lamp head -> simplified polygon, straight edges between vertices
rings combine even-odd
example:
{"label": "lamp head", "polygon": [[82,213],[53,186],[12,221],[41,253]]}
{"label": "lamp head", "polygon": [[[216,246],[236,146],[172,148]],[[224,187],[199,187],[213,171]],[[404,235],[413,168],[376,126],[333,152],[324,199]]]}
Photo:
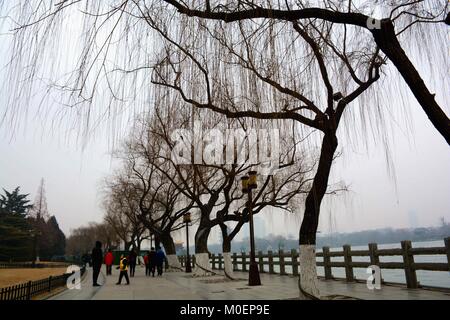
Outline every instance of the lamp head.
{"label": "lamp head", "polygon": [[248,185],[249,189],[256,189],[257,187],[257,172],[255,171],[250,171],[249,174],[249,178]]}
{"label": "lamp head", "polygon": [[190,223],[191,221],[191,214],[192,213],[188,212],[184,214],[183,218],[183,222],[186,223]]}
{"label": "lamp head", "polygon": [[248,193],[249,189],[249,177],[247,176],[243,176],[242,178],[241,176],[242,192],[244,193]]}

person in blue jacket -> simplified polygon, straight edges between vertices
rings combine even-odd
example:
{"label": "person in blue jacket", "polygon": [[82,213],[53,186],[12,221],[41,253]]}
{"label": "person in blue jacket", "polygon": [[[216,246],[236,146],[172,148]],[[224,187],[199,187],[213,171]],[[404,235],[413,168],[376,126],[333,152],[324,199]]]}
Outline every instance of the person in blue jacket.
{"label": "person in blue jacket", "polygon": [[161,248],[162,247],[158,247],[157,250],[156,255],[157,273],[158,276],[161,276],[163,272],[163,264],[165,260],[165,254]]}

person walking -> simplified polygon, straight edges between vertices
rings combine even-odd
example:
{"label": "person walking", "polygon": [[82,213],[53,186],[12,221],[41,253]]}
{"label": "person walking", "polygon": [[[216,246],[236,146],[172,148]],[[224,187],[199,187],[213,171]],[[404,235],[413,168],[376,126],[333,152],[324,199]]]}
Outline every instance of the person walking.
{"label": "person walking", "polygon": [[101,250],[102,245],[100,241],[96,241],[95,247],[93,248],[91,256],[92,261],[93,275],[93,286],[100,286],[97,282],[98,278],[101,268],[103,260],[103,255],[102,248]]}
{"label": "person walking", "polygon": [[158,249],[156,253],[156,257],[157,271],[158,276],[162,276],[163,272],[163,264],[165,260],[165,255],[161,247],[158,247]]}
{"label": "person walking", "polygon": [[122,278],[125,277],[128,286],[130,283],[128,275],[128,262],[127,258],[123,255],[121,255],[120,260],[119,266],[116,268],[120,270],[119,280],[116,284],[116,285],[120,285],[122,281]]}
{"label": "person walking", "polygon": [[136,250],[133,248],[130,253],[129,256],[130,275],[130,277],[134,277],[135,273],[136,263],[137,257]]}
{"label": "person walking", "polygon": [[156,261],[156,252],[154,247],[152,247],[148,255],[149,256],[148,261],[149,259],[149,267],[150,271],[149,273],[151,272],[153,278],[155,275]]}
{"label": "person walking", "polygon": [[105,256],[105,260],[106,270],[107,275],[112,275],[112,265],[114,260],[114,256],[111,249],[110,248]]}
{"label": "person walking", "polygon": [[150,266],[149,259],[150,251],[148,251],[146,255],[144,257],[145,270],[145,274],[146,276],[150,276]]}

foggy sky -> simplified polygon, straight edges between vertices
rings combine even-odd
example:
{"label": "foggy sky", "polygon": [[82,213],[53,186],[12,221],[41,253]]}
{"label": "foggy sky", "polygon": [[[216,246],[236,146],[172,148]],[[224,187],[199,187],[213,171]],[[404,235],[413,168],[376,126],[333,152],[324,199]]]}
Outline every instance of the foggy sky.
{"label": "foggy sky", "polygon": [[[383,145],[371,146],[369,152],[354,150],[348,147],[340,145],[343,154],[336,162],[332,170],[333,181],[344,180],[351,190],[340,196],[334,196],[324,205],[319,228],[322,232],[339,232],[388,227],[396,228],[438,225],[440,216],[450,220],[450,153],[444,139],[435,131],[418,105],[411,105],[413,112],[414,135],[413,139],[405,137],[400,129],[394,132],[395,146],[391,153],[395,166],[396,180],[387,171]],[[9,190],[21,185],[22,192],[29,193],[33,201],[41,178],[45,178],[48,206],[50,213],[56,216],[64,232],[68,234],[71,228],[78,227],[90,221],[101,221],[103,212],[100,207],[100,198],[99,189],[102,178],[112,170],[107,133],[97,136],[89,142],[85,149],[75,142],[66,142],[60,137],[64,132],[43,133],[39,124],[30,119],[28,124],[10,139],[10,132],[3,126],[0,130],[0,186]],[[300,218],[273,219],[265,216],[267,232],[297,235]],[[415,225],[411,225],[411,212],[415,213]]]}

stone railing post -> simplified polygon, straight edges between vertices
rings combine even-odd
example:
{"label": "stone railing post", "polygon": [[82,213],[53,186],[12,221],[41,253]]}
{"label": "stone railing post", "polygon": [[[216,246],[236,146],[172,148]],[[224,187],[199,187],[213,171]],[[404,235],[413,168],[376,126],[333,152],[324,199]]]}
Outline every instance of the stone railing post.
{"label": "stone railing post", "polygon": [[258,251],[258,255],[259,271],[260,273],[264,273],[265,272],[264,269],[264,262],[263,255],[262,251]]}
{"label": "stone railing post", "polygon": [[448,237],[444,239],[444,243],[445,243],[447,259],[448,267],[448,271],[450,271],[450,237]]}
{"label": "stone railing post", "polygon": [[285,268],[285,262],[284,255],[284,251],[280,249],[278,253],[279,259],[280,271],[280,275],[286,275]]}
{"label": "stone railing post", "polygon": [[[368,245],[369,249],[370,261],[371,265],[374,265],[379,266],[380,263],[378,251],[378,247],[376,243],[369,243]],[[380,277],[382,284],[383,282],[382,273],[381,275],[380,273]],[[381,273],[381,270],[380,271]]]}
{"label": "stone railing post", "polygon": [[407,286],[409,288],[418,288],[418,283],[417,279],[416,272],[413,266],[414,262],[414,258],[413,254],[410,253],[410,249],[412,248],[411,241],[402,241],[401,243],[405,274]]}
{"label": "stone railing post", "polygon": [[246,254],[247,253],[243,252],[241,254],[242,260],[241,258],[242,262],[242,271],[247,271],[246,258]]}
{"label": "stone railing post", "polygon": [[344,245],[343,248],[344,254],[344,258],[345,268],[346,278],[347,282],[353,282],[354,280],[354,276],[352,264],[351,247],[350,245]]}
{"label": "stone railing post", "polygon": [[323,254],[324,271],[325,277],[326,280],[330,280],[333,279],[331,264],[330,249],[330,248],[326,246],[322,248]]}
{"label": "stone railing post", "polygon": [[294,276],[298,276],[299,274],[298,256],[296,249],[292,249],[291,252],[291,253],[292,271]]}
{"label": "stone railing post", "polygon": [[274,270],[273,257],[273,253],[270,249],[270,251],[268,251],[268,258],[269,270],[269,274],[274,274]]}
{"label": "stone railing post", "polygon": [[222,254],[219,253],[218,256],[218,269],[221,270],[222,270]]}

